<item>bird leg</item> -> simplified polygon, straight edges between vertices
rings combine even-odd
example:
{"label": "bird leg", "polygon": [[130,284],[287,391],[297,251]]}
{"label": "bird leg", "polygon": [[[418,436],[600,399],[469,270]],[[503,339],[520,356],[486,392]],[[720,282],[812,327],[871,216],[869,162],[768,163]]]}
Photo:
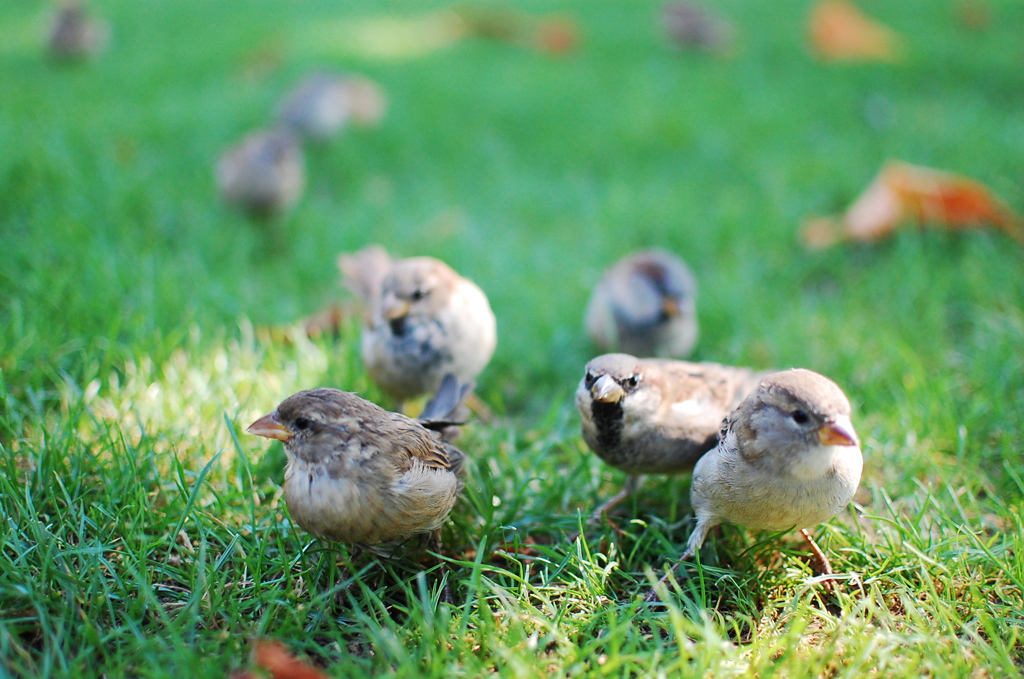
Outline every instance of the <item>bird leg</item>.
{"label": "bird leg", "polygon": [[815,569],[818,575],[833,575],[834,572],[828,559],[811,535],[805,528],[798,531],[807,543],[814,559],[817,563]]}
{"label": "bird leg", "polygon": [[657,587],[667,582],[670,576],[674,574],[682,562],[692,557],[695,550],[688,548],[680,557],[663,575],[653,587],[649,589],[642,601],[648,604],[659,601],[660,597],[657,592]]}
{"label": "bird leg", "polygon": [[476,393],[470,393],[464,400],[465,404],[474,415],[486,424],[493,424],[496,419],[494,412],[479,397]]}
{"label": "bird leg", "polygon": [[[588,526],[597,524],[607,512],[619,504],[635,492],[640,486],[642,481],[642,477],[630,475],[624,485],[623,489],[603,503],[592,512],[588,518],[586,524]],[[580,535],[580,530],[569,536],[569,542],[574,542]],[[625,534],[612,522],[612,527],[621,535]]]}
{"label": "bird leg", "polygon": [[644,603],[653,603],[661,598],[657,593],[657,587],[667,582],[668,578],[673,575],[682,562],[694,556],[703,543],[710,529],[716,524],[707,516],[699,515],[697,523],[688,540],[687,548],[679,558],[647,593],[643,599]]}
{"label": "bird leg", "polygon": [[335,560],[335,566],[338,570],[338,577],[341,582],[351,578],[352,582],[337,591],[334,596],[335,605],[341,606],[345,605],[344,596],[355,582],[354,576],[357,570],[354,565],[355,560],[363,553],[363,549],[361,545],[353,544],[348,545],[346,557],[344,560]]}
{"label": "bird leg", "polygon": [[588,520],[588,524],[593,524],[599,522],[604,515],[631,495],[639,488],[642,482],[642,477],[635,475],[630,475],[627,480],[622,489],[595,509],[591,514]]}

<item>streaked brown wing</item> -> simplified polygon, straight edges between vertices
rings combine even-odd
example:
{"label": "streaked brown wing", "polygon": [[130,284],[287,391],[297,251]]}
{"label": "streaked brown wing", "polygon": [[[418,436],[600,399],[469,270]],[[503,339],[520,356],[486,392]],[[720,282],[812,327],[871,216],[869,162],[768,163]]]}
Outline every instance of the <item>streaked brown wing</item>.
{"label": "streaked brown wing", "polygon": [[656,367],[664,382],[664,393],[668,395],[673,402],[681,402],[694,399],[716,402],[730,401],[734,391],[734,386],[749,370],[711,363],[696,363],[663,359],[655,359],[648,362]]}
{"label": "streaked brown wing", "polygon": [[388,438],[399,448],[408,454],[410,465],[413,459],[418,459],[428,467],[437,469],[452,470],[452,462],[448,447],[439,437],[416,421],[397,413],[391,413],[392,419],[390,430],[387,434]]}
{"label": "streaked brown wing", "polygon": [[664,380],[663,390],[673,405],[688,403],[685,408],[687,415],[678,421],[681,435],[704,435],[716,431],[721,426],[723,418],[731,413],[756,385],[761,375],[747,368],[727,366],[715,363],[695,363],[667,360],[658,360],[660,377]]}

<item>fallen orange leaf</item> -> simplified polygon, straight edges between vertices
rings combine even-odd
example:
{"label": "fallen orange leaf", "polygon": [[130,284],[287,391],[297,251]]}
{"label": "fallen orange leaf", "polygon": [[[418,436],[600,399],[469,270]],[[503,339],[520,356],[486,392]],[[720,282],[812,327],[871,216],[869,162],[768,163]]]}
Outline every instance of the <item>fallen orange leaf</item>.
{"label": "fallen orange leaf", "polygon": [[555,54],[561,54],[571,52],[576,49],[580,41],[578,24],[569,17],[557,17],[542,20],[538,22],[533,32],[534,34],[533,41],[537,49],[544,52]]}
{"label": "fallen orange leaf", "polygon": [[843,240],[872,241],[886,237],[908,222],[941,227],[951,230],[971,229],[991,224],[1024,246],[1024,219],[1015,213],[981,183],[963,176],[897,161],[889,161],[868,187],[850,206],[843,215],[809,219],[802,229],[802,241],[809,248],[824,248]]}
{"label": "fallen orange leaf", "polygon": [[991,12],[985,0],[960,0],[956,3],[955,10],[956,17],[962,27],[968,30],[977,31],[984,31],[990,28],[991,22]]}
{"label": "fallen orange leaf", "polygon": [[327,679],[326,675],[317,669],[291,655],[282,643],[274,641],[257,641],[253,653],[253,659],[256,665],[270,672],[273,679]]}
{"label": "fallen orange leaf", "polygon": [[821,58],[833,60],[863,60],[898,61],[898,51],[899,35],[893,30],[864,15],[857,7],[843,0],[823,0],[813,7],[810,20],[810,37],[811,47]]}

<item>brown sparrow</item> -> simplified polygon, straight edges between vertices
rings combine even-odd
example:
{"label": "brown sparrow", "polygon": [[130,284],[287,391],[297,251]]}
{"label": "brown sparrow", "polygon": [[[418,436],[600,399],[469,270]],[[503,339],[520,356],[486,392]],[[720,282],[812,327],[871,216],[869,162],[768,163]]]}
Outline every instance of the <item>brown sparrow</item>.
{"label": "brown sparrow", "polygon": [[594,344],[604,351],[619,351],[642,357],[654,356],[680,358],[690,354],[696,342],[698,329],[695,307],[696,284],[692,273],[681,259],[663,250],[651,249],[633,254],[619,261],[604,273],[602,279],[595,288],[586,310],[585,325]]}
{"label": "brown sparrow", "polygon": [[255,217],[268,218],[285,212],[295,204],[303,191],[305,180],[303,156],[295,134],[284,128],[254,131],[221,156],[216,168],[217,183],[223,199]]}
{"label": "brown sparrow", "polygon": [[335,136],[349,120],[365,124],[375,124],[383,116],[386,105],[383,93],[377,85],[366,79],[322,72],[308,75],[288,94],[279,107],[278,116],[281,122],[306,137],[314,140],[325,141]]}
{"label": "brown sparrow", "polygon": [[628,473],[630,477],[624,490],[605,503],[593,515],[597,517],[627,497],[637,487],[638,475],[652,473],[677,473],[690,471],[701,457],[718,443],[719,429],[723,420],[757,384],[760,375],[749,369],[710,363],[694,363],[664,359],[641,359],[625,354],[606,354],[590,360],[576,393],[576,406],[581,416],[583,436],[589,447],[605,462]]}
{"label": "brown sparrow", "polygon": [[90,17],[83,4],[76,2],[67,2],[60,6],[53,18],[48,38],[48,47],[51,55],[57,59],[66,60],[85,59],[103,50],[109,30],[104,22]]}
{"label": "brown sparrow", "polygon": [[[755,529],[778,531],[798,528],[819,561],[822,573],[831,574],[830,564],[806,529],[834,517],[850,502],[858,486],[862,469],[862,457],[857,436],[850,419],[851,405],[842,390],[828,378],[809,370],[795,369],[769,374],[723,423],[720,443],[697,462],[691,487],[691,501],[698,521],[680,561],[692,556],[702,544],[710,528],[727,521]],[[656,599],[653,589],[646,600]]]}
{"label": "brown sparrow", "polygon": [[688,2],[671,2],[665,5],[662,17],[665,30],[671,43],[680,49],[707,52],[726,52],[731,48],[733,37],[733,27],[729,22],[708,8],[696,3]]}
{"label": "brown sparrow", "polygon": [[362,302],[366,310],[361,346],[363,359],[370,377],[386,392],[403,401],[434,391],[444,375],[451,373],[462,382],[472,382],[489,362],[497,343],[496,320],[484,292],[471,281],[460,276],[445,263],[429,257],[416,257],[392,261],[380,246],[372,246],[356,253],[341,255],[338,260],[344,283]]}
{"label": "brown sparrow", "polygon": [[329,388],[301,391],[284,400],[274,411],[256,421],[246,430],[250,433],[284,442],[287,459],[283,492],[292,518],[313,536],[365,547],[384,555],[392,555],[396,546],[412,537],[429,536],[435,549],[440,548],[440,530],[452,508],[463,485],[463,452],[443,440],[437,431],[454,423],[445,420],[466,394],[454,378],[448,377],[424,412],[423,419],[416,420],[383,409],[351,393]]}

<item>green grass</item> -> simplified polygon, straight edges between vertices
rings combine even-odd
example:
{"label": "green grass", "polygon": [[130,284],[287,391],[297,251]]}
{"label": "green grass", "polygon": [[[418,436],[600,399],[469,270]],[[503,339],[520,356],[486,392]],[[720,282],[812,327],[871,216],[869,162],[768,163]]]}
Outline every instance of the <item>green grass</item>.
{"label": "green grass", "polygon": [[[903,65],[824,65],[811,58],[802,40],[808,3],[722,0],[739,29],[738,53],[725,59],[679,54],[662,44],[655,2],[519,3],[531,13],[570,12],[582,25],[582,49],[562,59],[474,39],[421,55],[387,59],[360,52],[342,38],[365,18],[423,16],[437,3],[219,2],[96,2],[114,26],[110,50],[90,65],[59,68],[40,56],[46,3],[25,1],[0,5],[0,502],[0,676],[222,676],[246,664],[252,638],[274,637],[336,676],[815,676],[1019,676],[1024,660],[1024,251],[996,233],[905,232],[885,243],[807,254],[795,240],[801,218],[843,209],[890,157],[976,176],[1024,212],[1024,17],[1016,0],[988,1],[992,23],[981,33],[960,28],[953,0],[862,1],[862,7],[906,35],[908,58]],[[686,479],[653,479],[617,519],[570,544],[579,517],[625,480],[586,451],[570,396],[591,352],[580,326],[588,291],[607,263],[649,244],[672,248],[691,262],[701,286],[699,359],[768,367],[805,366],[832,376],[850,395],[866,458],[863,485],[851,510],[816,530],[845,582],[834,596],[822,593],[796,540],[724,527],[663,612],[643,610],[635,596],[681,548],[689,532]],[[282,342],[261,328],[294,321],[340,295],[333,255],[376,241],[401,255],[438,255],[484,287],[499,319],[499,351],[478,387],[499,421],[471,425],[459,443],[471,457],[470,480],[445,535],[457,605],[438,604],[439,583],[412,562],[349,561],[346,550],[311,539],[291,525],[282,499],[283,449],[242,433],[246,425],[295,390],[321,385],[344,387],[384,402],[359,365],[355,327],[338,340]],[[276,98],[310,67],[348,68],[382,82],[392,104],[382,128],[355,131],[307,156],[310,187],[274,236],[217,203],[211,167],[219,151],[269,118]]]}

